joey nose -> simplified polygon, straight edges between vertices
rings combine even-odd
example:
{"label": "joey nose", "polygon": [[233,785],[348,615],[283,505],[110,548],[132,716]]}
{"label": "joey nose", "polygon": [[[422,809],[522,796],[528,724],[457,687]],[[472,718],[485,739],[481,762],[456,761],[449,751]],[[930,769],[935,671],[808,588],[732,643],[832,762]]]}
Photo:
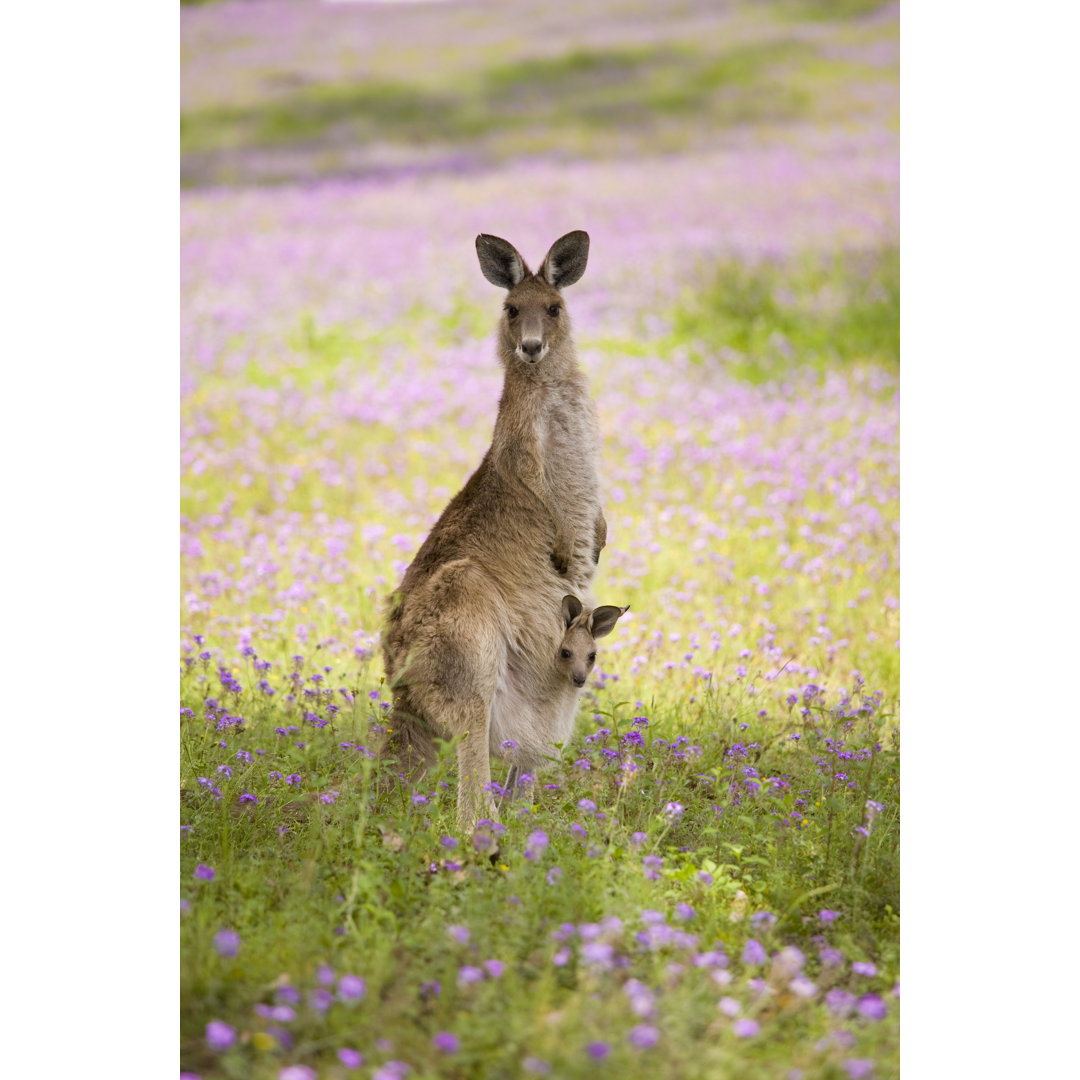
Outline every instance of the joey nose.
{"label": "joey nose", "polygon": [[586,681],[586,676],[574,674],[572,678],[575,686],[579,688],[584,686]]}
{"label": "joey nose", "polygon": [[540,339],[524,339],[521,344],[522,352],[532,359],[538,357],[542,347],[542,343]]}

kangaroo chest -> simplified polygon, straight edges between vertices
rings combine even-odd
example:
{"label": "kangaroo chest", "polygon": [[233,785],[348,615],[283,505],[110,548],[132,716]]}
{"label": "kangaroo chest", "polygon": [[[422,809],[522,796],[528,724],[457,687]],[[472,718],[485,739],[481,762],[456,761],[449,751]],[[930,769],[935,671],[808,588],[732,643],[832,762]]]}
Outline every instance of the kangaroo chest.
{"label": "kangaroo chest", "polygon": [[597,451],[598,430],[592,404],[589,400],[570,402],[554,397],[536,416],[534,436],[549,490],[558,497],[565,511],[574,516],[574,510],[579,508],[583,521],[594,518],[598,496]]}

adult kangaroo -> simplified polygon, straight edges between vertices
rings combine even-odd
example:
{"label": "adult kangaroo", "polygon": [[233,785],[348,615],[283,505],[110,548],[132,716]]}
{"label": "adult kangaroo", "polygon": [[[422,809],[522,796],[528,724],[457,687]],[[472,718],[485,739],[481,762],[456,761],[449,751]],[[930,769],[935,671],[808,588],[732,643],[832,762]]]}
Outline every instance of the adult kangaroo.
{"label": "adult kangaroo", "polygon": [[475,241],[481,269],[489,282],[507,291],[498,330],[498,356],[506,373],[491,445],[480,464],[434,525],[392,598],[383,643],[386,672],[394,696],[387,749],[415,778],[435,761],[435,740],[458,737],[458,825],[468,829],[493,802],[484,789],[490,782],[490,753],[502,756],[518,770],[536,767],[572,734],[576,697],[552,691],[552,670],[565,628],[561,615],[562,598],[570,592],[592,609],[590,586],[606,535],[597,475],[598,426],[585,375],[578,365],[562,291],[584,274],[590,245],[587,233],[576,230],[555,241],[535,275],[508,241],[482,233]]}

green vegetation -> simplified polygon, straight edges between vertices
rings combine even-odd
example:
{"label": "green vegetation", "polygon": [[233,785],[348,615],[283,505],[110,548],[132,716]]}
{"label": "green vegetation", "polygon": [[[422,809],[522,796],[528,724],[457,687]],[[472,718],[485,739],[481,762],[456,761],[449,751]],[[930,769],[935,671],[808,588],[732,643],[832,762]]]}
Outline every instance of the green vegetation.
{"label": "green vegetation", "polygon": [[[734,46],[718,57],[692,48],[580,50],[554,59],[532,59],[479,70],[461,85],[435,90],[397,82],[327,83],[298,89],[289,95],[248,107],[217,107],[185,112],[181,118],[181,149],[185,153],[241,146],[271,146],[333,135],[359,142],[467,144],[483,140],[486,150],[502,154],[520,145],[515,136],[534,147],[586,143],[605,133],[617,139],[628,122],[642,133],[658,127],[673,114],[694,114],[695,123],[716,126],[791,119],[805,112],[810,95],[789,79],[792,69],[813,59],[814,49],[797,41]],[[492,139],[512,137],[506,147],[492,147]]]}
{"label": "green vegetation", "polygon": [[695,353],[713,363],[718,355],[732,374],[758,383],[800,370],[824,371],[832,367],[871,361],[895,368],[899,363],[900,262],[897,248],[804,258],[793,263],[728,261],[719,266],[709,287],[672,311],[669,347],[688,344]]}

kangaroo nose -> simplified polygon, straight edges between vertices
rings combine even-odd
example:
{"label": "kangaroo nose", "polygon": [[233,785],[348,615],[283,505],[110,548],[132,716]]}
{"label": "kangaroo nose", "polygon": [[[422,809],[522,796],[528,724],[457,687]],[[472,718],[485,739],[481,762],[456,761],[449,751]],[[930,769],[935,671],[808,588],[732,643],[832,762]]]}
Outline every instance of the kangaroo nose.
{"label": "kangaroo nose", "polygon": [[522,351],[527,355],[531,357],[535,357],[539,355],[542,345],[541,339],[526,339],[522,341]]}
{"label": "kangaroo nose", "polygon": [[579,676],[575,674],[573,677],[573,681],[575,686],[580,688],[585,685],[586,680],[586,676]]}

